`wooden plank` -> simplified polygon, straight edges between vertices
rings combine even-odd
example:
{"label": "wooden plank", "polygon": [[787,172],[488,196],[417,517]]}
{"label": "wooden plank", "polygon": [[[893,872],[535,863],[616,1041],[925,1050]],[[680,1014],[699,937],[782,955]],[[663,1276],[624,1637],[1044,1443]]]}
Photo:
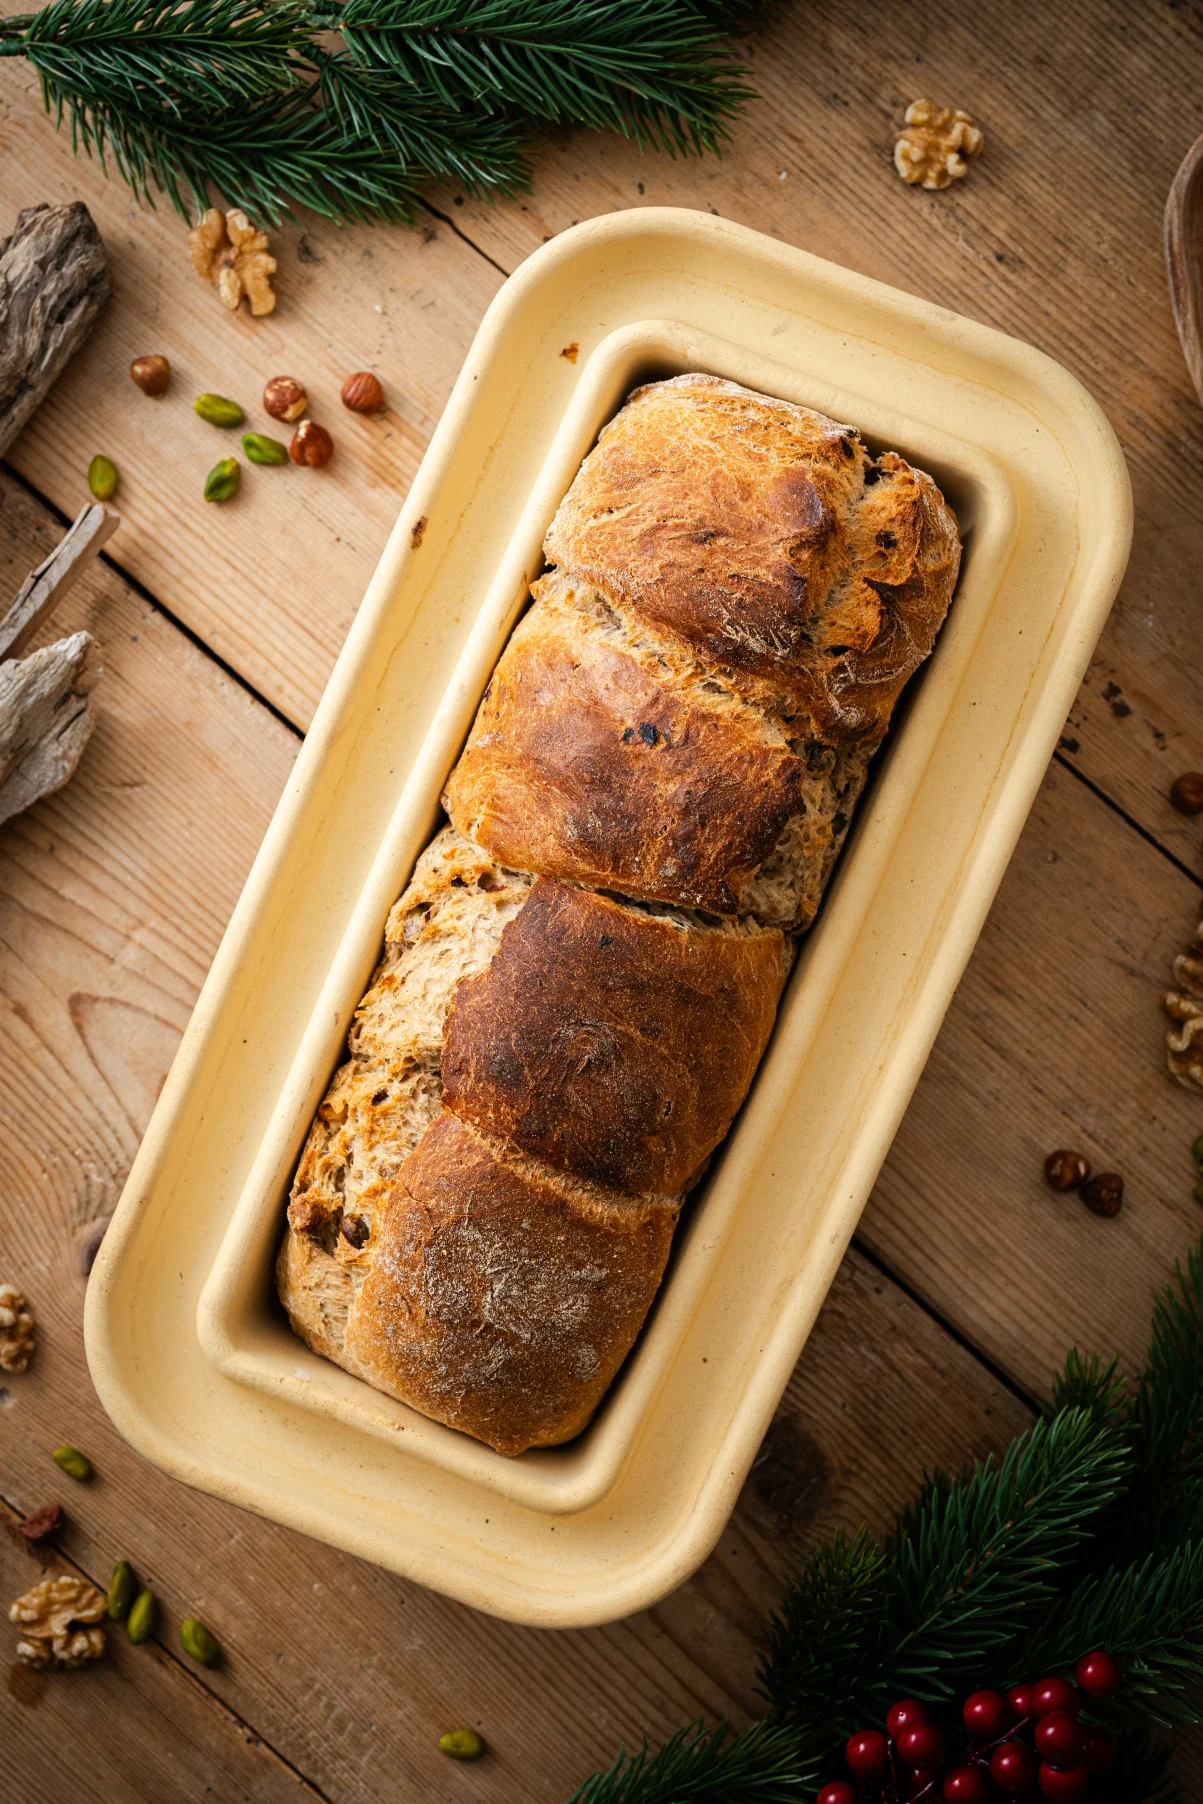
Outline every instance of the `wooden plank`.
{"label": "wooden plank", "polygon": [[[11,1657],[17,1631],[5,1621],[4,1691],[0,1706],[5,1765],[14,1798],[25,1804],[64,1804],[64,1800],[121,1800],[121,1804],[190,1804],[220,1798],[223,1804],[305,1804],[320,1795],[208,1692],[182,1663],[153,1642],[134,1648],[120,1626],[108,1625],[106,1655],[86,1669],[58,1674],[34,1672]],[[43,1569],[16,1531],[21,1518],[0,1500],[0,1594],[5,1606],[43,1577]],[[48,1564],[46,1573],[81,1570],[72,1562],[61,1558]]]}
{"label": "wooden plank", "polygon": [[19,657],[52,614],[62,597],[91,559],[96,556],[120,524],[120,516],[113,510],[97,503],[82,509],[59,543],[26,579],[0,620],[0,661]]}
{"label": "wooden plank", "polygon": [[[339,227],[316,221],[273,234],[279,307],[267,320],[228,312],[190,265],[185,224],[167,208],[143,209],[86,158],[75,159],[42,111],[34,75],[21,60],[0,61],[0,237],[21,207],[40,200],[82,197],[92,212],[110,253],[115,295],[90,340],[8,454],[8,461],[70,517],[87,498],[86,469],[97,450],[113,458],[122,475],[117,502],[125,521],[112,555],[295,723],[307,724],[477,325],[501,280],[497,271],[441,223],[430,219],[423,229]],[[324,471],[244,467],[238,499],[219,507],[202,500],[204,477],[219,458],[240,451],[236,435],[207,425],[191,411],[196,394],[212,390],[238,399],[252,429],[290,438],[260,407],[265,381],[281,372],[295,374],[309,388],[310,413],[334,435],[337,455]],[[375,369],[384,384],[389,408],[379,417],[352,416],[338,401],[344,377],[359,368]],[[158,401],[142,395],[128,376],[131,359],[152,352],[166,354],[174,370],[171,391]],[[0,0],[0,11],[18,11],[24,0]]]}
{"label": "wooden plank", "polygon": [[[1153,1292],[1169,1281],[1173,1264],[1203,1231],[1190,1146],[1203,1125],[1203,1101],[1174,1083],[1165,1068],[1161,997],[1168,959],[1189,937],[1200,912],[1199,888],[1069,772],[1054,763],[861,1224],[862,1238],[922,1296],[1032,1393],[1041,1393],[1067,1344],[1121,1352],[1130,1367],[1144,1357]],[[1115,1220],[1101,1219],[1044,1185],[1041,1164],[1049,1151],[1061,1146],[1081,1148],[1097,1169],[1119,1170],[1128,1181],[1124,1208]]]}
{"label": "wooden plank", "polygon": [[[457,1798],[559,1797],[623,1740],[667,1733],[699,1711],[741,1716],[754,1709],[754,1637],[783,1580],[784,1554],[808,1534],[865,1518],[881,1529],[927,1468],[1003,1445],[1028,1412],[915,1304],[855,1254],[848,1260],[788,1394],[772,1438],[719,1550],[692,1582],[645,1616],[586,1633],[553,1635],[499,1623],[167,1480],[121,1444],[87,1383],[81,1343],[82,1263],[126,1170],[195,991],[294,750],[292,738],[170,625],[105,571],[92,571],[64,605],[62,624],[94,631],[106,666],[99,728],[72,785],[0,834],[0,1080],[9,1126],[0,1218],[6,1273],[26,1287],[39,1315],[40,1349],[28,1374],[10,1379],[0,1419],[0,1489],[23,1514],[58,1495],[73,1515],[64,1550],[94,1578],[127,1555],[162,1598],[168,1643],[184,1614],[199,1612],[220,1635],[229,1659],[203,1682],[332,1799],[360,1801],[393,1794],[440,1797],[450,1782],[436,1736],[457,1721],[479,1722],[497,1753],[454,1779]],[[101,1800],[133,1791],[140,1745],[130,1711],[82,1688],[51,1694],[78,1712],[69,1730],[95,1751],[96,1782],[75,1773],[73,1797]],[[27,567],[57,530],[9,483],[0,520],[7,557]],[[21,1749],[33,1795],[55,1796],[59,1735],[43,1736],[33,1719]],[[85,1448],[97,1467],[93,1484],[65,1489],[49,1455],[63,1439]],[[189,1748],[189,1721],[166,1690],[158,1702],[167,1747]]]}
{"label": "wooden plank", "polygon": [[[1203,728],[1197,703],[1203,665],[1194,580],[1203,491],[1198,405],[1176,337],[1162,261],[1161,213],[1178,161],[1203,126],[1203,36],[1188,6],[1133,7],[1124,0],[1070,0],[1046,9],[1011,0],[975,10],[944,0],[917,9],[875,0],[851,8],[837,0],[776,8],[745,46],[760,99],[738,125],[723,161],[670,160],[588,132],[559,135],[538,157],[534,196],[514,203],[475,203],[446,188],[436,203],[506,271],[567,225],[611,210],[650,205],[684,206],[720,214],[1028,339],[1069,367],[1102,402],[1123,444],[1137,497],[1137,532],[1128,578],[1067,730],[1066,747],[1078,766],[1196,868],[1199,830],[1169,809],[1165,791],[1179,770],[1203,767]],[[920,95],[968,108],[985,129],[986,148],[964,181],[936,194],[905,187],[892,167],[892,147],[906,104]]]}

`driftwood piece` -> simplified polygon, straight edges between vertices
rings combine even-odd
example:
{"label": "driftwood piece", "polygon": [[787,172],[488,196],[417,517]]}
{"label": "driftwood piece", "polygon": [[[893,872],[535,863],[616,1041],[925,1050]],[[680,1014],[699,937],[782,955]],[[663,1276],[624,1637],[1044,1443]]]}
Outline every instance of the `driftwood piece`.
{"label": "driftwood piece", "polygon": [[64,784],[72,774],[95,725],[87,696],[96,678],[87,666],[93,641],[87,632],[77,632],[20,660],[10,655],[24,648],[77,577],[120,524],[120,515],[98,503],[84,508],[51,554],[33,571],[0,621],[0,824]]}
{"label": "driftwood piece", "polygon": [[1172,184],[1165,209],[1164,244],[1171,299],[1182,348],[1196,392],[1203,401],[1203,137],[1198,138],[1186,154]]}
{"label": "driftwood piece", "polygon": [[92,679],[87,667],[92,638],[85,632],[77,632],[20,660],[0,664],[0,824],[62,786],[72,774],[95,725],[87,698]]}
{"label": "driftwood piece", "polygon": [[27,208],[18,215],[13,235],[0,244],[0,456],[6,450],[86,337],[112,290],[105,248],[87,207],[81,202]]}
{"label": "driftwood piece", "polygon": [[120,523],[120,515],[99,502],[82,509],[64,537],[38,568],[32,572],[15,597],[6,615],[0,618],[0,662],[20,655],[80,572],[112,535]]}

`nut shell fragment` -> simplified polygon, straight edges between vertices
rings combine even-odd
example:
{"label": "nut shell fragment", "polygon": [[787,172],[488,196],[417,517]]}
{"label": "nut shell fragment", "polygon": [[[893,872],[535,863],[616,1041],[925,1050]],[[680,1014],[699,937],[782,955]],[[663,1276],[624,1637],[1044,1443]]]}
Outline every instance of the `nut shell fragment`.
{"label": "nut shell fragment", "polygon": [[45,1669],[75,1669],[102,1655],[105,1643],[104,1629],[97,1626],[106,1609],[105,1595],[86,1580],[68,1573],[41,1581],[11,1604],[8,1618],[22,1627],[22,1637],[17,1646],[17,1657],[28,1665]]}
{"label": "nut shell fragment", "polygon": [[0,1370],[18,1374],[26,1371],[35,1349],[35,1330],[33,1314],[25,1297],[11,1283],[0,1284]]}

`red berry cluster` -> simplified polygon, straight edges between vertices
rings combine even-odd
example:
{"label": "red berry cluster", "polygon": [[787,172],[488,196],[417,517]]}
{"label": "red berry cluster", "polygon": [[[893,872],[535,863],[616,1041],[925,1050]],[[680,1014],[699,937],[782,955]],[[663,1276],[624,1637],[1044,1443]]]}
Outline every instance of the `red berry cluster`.
{"label": "red berry cluster", "polygon": [[1120,1668],[1111,1654],[1099,1651],[1083,1657],[1076,1669],[1077,1686],[1058,1676],[1007,1691],[981,1690],[968,1697],[961,1713],[971,1741],[967,1753],[949,1757],[944,1734],[932,1720],[927,1706],[912,1699],[896,1703],[887,1715],[886,1730],[865,1730],[851,1736],[844,1755],[854,1781],[837,1780],[821,1789],[817,1804],[917,1804],[921,1799],[948,1804],[1041,1804],[1041,1800],[1105,1800],[1105,1793],[1091,1787],[1111,1770],[1118,1749],[1115,1736],[1077,1720],[1083,1697],[1101,1701],[1114,1695],[1123,1683]]}

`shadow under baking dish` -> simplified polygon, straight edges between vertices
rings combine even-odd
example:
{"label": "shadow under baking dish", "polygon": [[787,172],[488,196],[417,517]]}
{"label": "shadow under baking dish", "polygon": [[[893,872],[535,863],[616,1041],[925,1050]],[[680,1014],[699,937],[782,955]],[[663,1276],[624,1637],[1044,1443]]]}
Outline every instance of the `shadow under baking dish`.
{"label": "shadow under baking dish", "polygon": [[[899,414],[885,400],[841,391],[814,372],[790,368],[756,352],[673,321],[644,321],[614,330],[594,347],[518,521],[388,828],[275,1103],[266,1132],[199,1299],[197,1325],[204,1353],[228,1379],[331,1417],[533,1510],[553,1514],[579,1513],[599,1503],[615,1486],[677,1356],[816,1031],[837,992],[841,972],[994,602],[1016,534],[1018,509],[1005,473],[986,452],[929,422]],[[273,1270],[290,1182],[313,1114],[344,1051],[348,1024],[380,952],[386,915],[436,825],[441,789],[456,760],[501,649],[524,607],[549,520],[602,427],[637,384],[692,370],[724,376],[761,392],[811,406],[859,429],[872,449],[894,448],[933,475],[957,514],[966,550],[951,613],[883,748],[816,926],[805,939],[782,1004],[774,1037],[748,1099],[707,1181],[687,1204],[664,1285],[639,1339],[590,1427],[571,1444],[509,1459],[391,1399],[312,1352],[292,1333],[274,1296]],[[781,1208],[806,1209],[806,1186],[796,1182],[781,1196]]]}

